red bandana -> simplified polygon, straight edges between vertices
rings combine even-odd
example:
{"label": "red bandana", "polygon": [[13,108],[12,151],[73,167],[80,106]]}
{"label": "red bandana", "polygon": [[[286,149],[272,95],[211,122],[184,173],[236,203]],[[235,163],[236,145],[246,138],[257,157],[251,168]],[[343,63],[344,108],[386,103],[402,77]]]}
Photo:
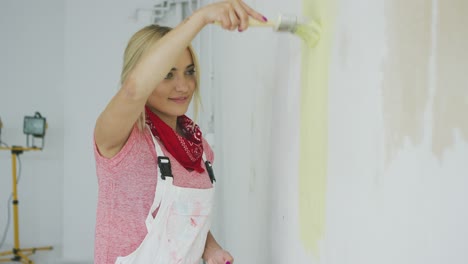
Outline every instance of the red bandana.
{"label": "red bandana", "polygon": [[204,172],[201,162],[203,152],[202,135],[198,125],[197,125],[188,117],[184,115],[178,117],[177,121],[178,125],[182,130],[185,136],[185,138],[176,133],[176,131],[170,127],[164,122],[145,105],[146,117],[146,122],[150,128],[153,135],[158,138],[173,157],[176,158],[179,163],[187,169],[195,170],[200,173]]}

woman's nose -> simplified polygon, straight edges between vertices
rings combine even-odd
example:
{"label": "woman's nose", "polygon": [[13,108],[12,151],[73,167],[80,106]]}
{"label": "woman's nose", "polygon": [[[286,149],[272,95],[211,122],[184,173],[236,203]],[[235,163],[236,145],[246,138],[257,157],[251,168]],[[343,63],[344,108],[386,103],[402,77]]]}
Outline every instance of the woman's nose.
{"label": "woman's nose", "polygon": [[185,76],[181,77],[176,77],[175,80],[175,87],[176,91],[184,92],[188,90],[189,89],[189,85],[187,80],[186,80]]}

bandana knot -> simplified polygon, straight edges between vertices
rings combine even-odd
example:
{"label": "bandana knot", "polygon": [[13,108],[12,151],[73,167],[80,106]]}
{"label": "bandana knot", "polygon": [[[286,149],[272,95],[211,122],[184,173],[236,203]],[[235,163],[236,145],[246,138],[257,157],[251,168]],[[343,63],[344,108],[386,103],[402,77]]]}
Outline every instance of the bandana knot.
{"label": "bandana knot", "polygon": [[202,133],[198,125],[193,122],[190,118],[185,115],[179,116],[177,119],[177,125],[183,131],[184,136],[179,135],[175,130],[170,127],[155,114],[145,105],[146,119],[146,123],[149,127],[153,135],[158,138],[167,150],[181,165],[190,170],[195,170],[200,173],[204,172],[201,162],[203,153]]}

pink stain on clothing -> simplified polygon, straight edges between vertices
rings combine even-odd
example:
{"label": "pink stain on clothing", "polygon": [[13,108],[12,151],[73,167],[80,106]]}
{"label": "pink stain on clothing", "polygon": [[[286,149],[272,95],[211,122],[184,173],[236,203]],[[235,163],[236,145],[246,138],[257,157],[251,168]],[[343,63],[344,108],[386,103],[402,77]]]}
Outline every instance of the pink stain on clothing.
{"label": "pink stain on clothing", "polygon": [[193,212],[192,210],[192,215],[200,215],[201,211],[202,211],[203,207],[200,203],[200,202],[197,201],[194,205]]}
{"label": "pink stain on clothing", "polygon": [[198,226],[197,225],[196,221],[191,217],[190,221],[191,219],[191,225],[194,227]]}

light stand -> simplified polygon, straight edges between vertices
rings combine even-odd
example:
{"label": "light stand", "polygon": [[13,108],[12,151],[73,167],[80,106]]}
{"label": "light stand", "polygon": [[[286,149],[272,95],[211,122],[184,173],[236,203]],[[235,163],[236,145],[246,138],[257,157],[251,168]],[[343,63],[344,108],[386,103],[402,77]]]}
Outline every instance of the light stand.
{"label": "light stand", "polygon": [[[19,238],[19,228],[18,205],[19,204],[17,188],[17,166],[16,162],[19,155],[26,151],[37,151],[42,150],[42,148],[32,147],[24,147],[18,146],[4,147],[0,146],[0,150],[6,150],[11,151],[12,167],[12,190],[13,198],[12,202],[13,208],[14,240],[14,246],[12,250],[3,252],[0,252],[0,257],[12,256],[8,258],[0,258],[0,262],[21,262],[25,264],[33,264],[35,263],[27,257],[37,252],[38,251],[47,250],[52,250],[53,246],[28,248],[21,248]],[[28,129],[32,127],[38,128],[37,123],[41,123],[43,120],[37,120],[38,118],[43,119],[44,122],[43,131],[38,130],[34,130],[33,137],[43,137],[45,133],[45,119],[36,113],[36,118],[27,121],[26,119],[31,117],[25,117],[25,126],[24,130],[28,137],[27,131],[29,133]]]}

